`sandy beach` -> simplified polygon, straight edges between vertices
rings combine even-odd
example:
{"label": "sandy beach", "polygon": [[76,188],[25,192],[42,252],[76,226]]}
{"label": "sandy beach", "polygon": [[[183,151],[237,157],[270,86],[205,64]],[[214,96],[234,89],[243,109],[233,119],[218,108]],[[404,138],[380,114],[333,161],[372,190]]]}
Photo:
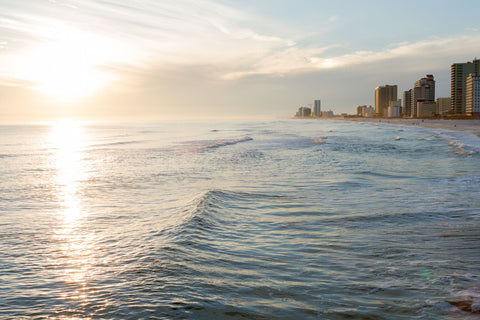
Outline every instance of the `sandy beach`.
{"label": "sandy beach", "polygon": [[480,120],[462,120],[426,119],[402,119],[394,118],[390,119],[384,118],[379,119],[377,118],[347,118],[346,121],[363,122],[379,123],[383,123],[395,125],[404,125],[417,126],[449,130],[455,130],[468,131],[480,136]]}

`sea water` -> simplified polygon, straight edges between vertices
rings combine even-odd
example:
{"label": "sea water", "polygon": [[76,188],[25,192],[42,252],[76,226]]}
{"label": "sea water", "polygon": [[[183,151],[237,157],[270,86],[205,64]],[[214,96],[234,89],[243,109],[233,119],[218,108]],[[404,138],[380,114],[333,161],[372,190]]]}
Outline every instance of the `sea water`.
{"label": "sea water", "polygon": [[283,120],[279,121],[164,122],[144,124],[59,122],[50,124],[0,125],[0,318],[41,319],[272,319],[479,319],[480,308],[480,137],[470,133],[368,123],[308,120]]}

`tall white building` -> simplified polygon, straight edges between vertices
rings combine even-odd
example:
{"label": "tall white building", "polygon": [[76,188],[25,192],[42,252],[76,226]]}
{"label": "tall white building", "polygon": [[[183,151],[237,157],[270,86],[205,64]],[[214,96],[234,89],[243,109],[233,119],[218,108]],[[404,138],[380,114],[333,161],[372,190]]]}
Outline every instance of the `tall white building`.
{"label": "tall white building", "polygon": [[480,117],[480,76],[475,73],[471,73],[467,78],[466,85],[466,114],[470,116]]}
{"label": "tall white building", "polygon": [[321,100],[314,100],[314,110],[313,110],[315,118],[316,117],[320,117],[321,115]]}

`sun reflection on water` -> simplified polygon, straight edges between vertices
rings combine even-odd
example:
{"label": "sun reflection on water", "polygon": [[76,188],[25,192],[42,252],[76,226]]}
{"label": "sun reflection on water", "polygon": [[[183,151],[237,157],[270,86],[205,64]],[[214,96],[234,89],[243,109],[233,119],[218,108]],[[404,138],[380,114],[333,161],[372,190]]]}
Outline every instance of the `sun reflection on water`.
{"label": "sun reflection on water", "polygon": [[55,168],[57,172],[56,177],[56,182],[62,206],[66,209],[63,212],[66,218],[76,218],[81,214],[80,205],[81,207],[80,199],[78,195],[79,183],[86,178],[87,173],[87,169],[84,161],[82,161],[85,155],[83,150],[86,144],[86,138],[80,123],[69,121],[62,121],[54,124],[52,128],[50,140],[54,151],[54,155],[53,159]]}
{"label": "sun reflection on water", "polygon": [[80,122],[63,120],[53,124],[49,139],[52,152],[52,167],[56,173],[53,182],[60,209],[57,211],[59,224],[54,235],[59,251],[61,277],[65,277],[65,282],[78,284],[77,290],[66,293],[65,298],[76,300],[85,300],[86,278],[93,263],[94,242],[91,233],[87,228],[85,219],[88,215],[88,211],[84,208],[82,192],[86,180],[88,180],[91,163],[87,158],[85,150],[88,145],[88,136],[84,127]]}

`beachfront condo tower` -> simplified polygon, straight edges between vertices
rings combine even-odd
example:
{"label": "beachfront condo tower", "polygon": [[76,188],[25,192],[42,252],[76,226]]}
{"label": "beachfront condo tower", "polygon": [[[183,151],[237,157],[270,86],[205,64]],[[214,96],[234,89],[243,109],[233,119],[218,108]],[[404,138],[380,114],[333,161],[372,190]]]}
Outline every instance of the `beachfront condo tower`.
{"label": "beachfront condo tower", "polygon": [[314,116],[316,117],[320,117],[321,115],[321,100],[314,100]]}
{"label": "beachfront condo tower", "polygon": [[403,101],[402,110],[402,115],[406,115],[410,116],[411,114],[411,103],[412,89],[403,92],[403,96],[402,103]]}
{"label": "beachfront condo tower", "polygon": [[386,85],[384,86],[380,86],[375,89],[375,112],[376,116],[381,117],[387,115],[387,111],[391,101],[397,101],[397,85]]}
{"label": "beachfront condo tower", "polygon": [[418,117],[418,102],[435,102],[435,81],[433,75],[426,75],[426,76],[415,81],[414,88],[412,89],[411,100],[411,117]]}
{"label": "beachfront condo tower", "polygon": [[451,108],[450,112],[454,114],[466,114],[466,87],[467,79],[469,75],[475,73],[480,76],[480,60],[475,58],[473,61],[464,63],[455,63],[451,65]]}
{"label": "beachfront condo tower", "polygon": [[467,78],[466,85],[466,114],[473,117],[480,118],[480,76],[475,73],[471,73]]}

